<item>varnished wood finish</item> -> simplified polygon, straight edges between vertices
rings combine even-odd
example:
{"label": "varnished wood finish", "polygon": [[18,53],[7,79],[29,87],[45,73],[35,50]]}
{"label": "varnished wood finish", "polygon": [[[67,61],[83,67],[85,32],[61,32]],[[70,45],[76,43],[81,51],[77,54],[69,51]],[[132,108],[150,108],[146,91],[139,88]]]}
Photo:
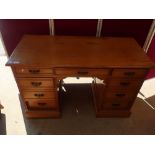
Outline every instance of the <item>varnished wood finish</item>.
{"label": "varnished wood finish", "polygon": [[112,88],[116,87],[122,89],[129,89],[130,88],[131,89],[138,86],[142,84],[143,80],[144,79],[138,78],[119,78],[121,77],[117,78],[112,77],[112,78],[109,79],[108,89],[109,88],[110,90],[112,86]]}
{"label": "varnished wood finish", "polygon": [[66,77],[93,77],[94,79],[92,86],[94,101],[95,112],[97,117],[126,117],[130,116],[130,110],[147,73],[154,65],[145,54],[144,52],[133,38],[117,38],[109,37],[103,38],[68,36],[57,36],[33,35],[25,35],[17,46],[6,65],[11,66],[25,106],[26,112],[26,116],[30,118],[35,118],[60,117],[59,92],[62,79]]}
{"label": "varnished wood finish", "polygon": [[148,71],[147,69],[133,69],[129,68],[131,69],[116,69],[112,72],[112,76],[115,77],[142,77],[146,76],[146,75]]}
{"label": "varnished wood finish", "polygon": [[58,110],[29,110],[25,112],[25,113],[28,118],[59,118],[60,116],[60,111]]}
{"label": "varnished wood finish", "polygon": [[96,76],[100,75],[101,76],[107,75],[111,72],[110,71],[109,69],[92,69],[88,68],[90,69],[86,68],[85,69],[81,68],[66,68],[68,69],[64,68],[58,68],[55,70],[55,74],[58,75],[64,75],[79,76],[81,77],[86,76]]}
{"label": "varnished wood finish", "polygon": [[54,82],[52,78],[19,78],[16,80],[18,80],[20,87],[22,87],[24,89],[36,89],[34,90],[41,89],[45,89],[43,90],[49,89],[53,89],[54,87]]}
{"label": "varnished wood finish", "polygon": [[144,52],[133,38],[121,38],[105,37],[101,38],[91,37],[67,36],[59,36],[35,35],[25,35],[15,49],[6,65],[24,66],[51,67],[65,67],[98,68],[114,68],[112,67],[121,68],[149,68],[153,66],[153,65],[150,61],[146,56]]}
{"label": "varnished wood finish", "polygon": [[42,99],[46,98],[47,100],[47,98],[54,99],[56,98],[56,92],[52,91],[54,92],[50,91],[25,91],[22,93],[24,98],[37,98]]}
{"label": "varnished wood finish", "polygon": [[119,101],[112,99],[105,102],[107,103],[102,105],[103,107],[102,108],[106,110],[107,109],[111,109],[112,111],[112,109],[116,110],[121,109],[128,109],[129,107],[129,101],[127,100],[121,100]]}
{"label": "varnished wood finish", "polygon": [[52,77],[53,73],[53,69],[45,68],[31,67],[27,67],[25,66],[21,67],[15,66],[14,68],[14,72],[15,72],[17,77]]}
{"label": "varnished wood finish", "polygon": [[30,68],[20,67],[16,67],[15,72],[18,74],[31,74],[29,75],[38,74],[36,75],[41,74],[52,74],[53,72],[53,70],[52,69],[48,69],[44,68],[42,69],[34,67],[36,68]]}
{"label": "varnished wood finish", "polygon": [[32,110],[36,110],[41,109],[39,110],[44,109],[48,110],[51,109],[58,109],[58,102],[57,104],[56,100],[48,99],[28,99],[28,98],[24,100],[25,105],[26,103],[27,109]]}

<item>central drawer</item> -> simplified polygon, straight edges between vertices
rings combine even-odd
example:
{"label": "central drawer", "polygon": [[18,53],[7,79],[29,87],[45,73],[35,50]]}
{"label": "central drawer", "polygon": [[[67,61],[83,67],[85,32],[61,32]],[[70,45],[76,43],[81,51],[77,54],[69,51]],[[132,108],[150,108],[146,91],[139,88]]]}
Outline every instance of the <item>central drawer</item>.
{"label": "central drawer", "polygon": [[56,98],[56,92],[54,91],[23,91],[22,93],[24,98],[38,98],[36,99],[40,98],[39,99],[43,98],[47,98],[54,99]]}
{"label": "central drawer", "polygon": [[17,80],[20,86],[21,88],[22,86],[22,89],[30,88],[31,89],[37,89],[44,88],[49,89],[54,88],[54,83],[52,78],[18,78]]}
{"label": "central drawer", "polygon": [[56,68],[55,70],[55,74],[60,75],[76,76],[95,76],[100,75],[105,76],[103,75],[108,75],[110,71],[108,70],[110,69],[85,69],[81,68],[83,69],[77,68]]}

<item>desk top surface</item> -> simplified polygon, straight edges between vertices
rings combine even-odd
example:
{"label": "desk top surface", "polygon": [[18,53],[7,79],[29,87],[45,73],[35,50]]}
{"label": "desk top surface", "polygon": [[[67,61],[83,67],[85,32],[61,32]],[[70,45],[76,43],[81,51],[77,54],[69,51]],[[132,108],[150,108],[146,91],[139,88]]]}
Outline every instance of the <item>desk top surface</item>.
{"label": "desk top surface", "polygon": [[146,55],[142,48],[138,44],[133,38],[104,37],[100,38],[92,37],[67,36],[60,36],[38,35],[25,35],[21,40],[13,52],[8,61],[6,65],[13,66],[21,65],[24,66],[29,66],[52,67],[76,67],[99,68],[110,67],[125,68],[149,68],[155,66]]}

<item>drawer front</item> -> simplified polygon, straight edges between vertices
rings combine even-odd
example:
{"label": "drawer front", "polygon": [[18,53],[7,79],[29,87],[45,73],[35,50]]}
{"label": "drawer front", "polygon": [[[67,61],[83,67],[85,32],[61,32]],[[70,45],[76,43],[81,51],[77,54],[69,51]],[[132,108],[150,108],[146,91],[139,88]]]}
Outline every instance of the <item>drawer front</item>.
{"label": "drawer front", "polygon": [[49,91],[25,91],[22,93],[24,98],[38,98],[36,99],[40,98],[38,99],[44,98],[48,98],[55,99],[56,97],[56,92],[52,91],[47,92]]}
{"label": "drawer front", "polygon": [[137,90],[122,90],[118,89],[118,90],[114,88],[113,91],[111,88],[111,91],[109,90],[105,93],[104,98],[105,100],[109,99],[107,100],[111,99],[118,100],[120,101],[121,99],[121,101],[130,99],[136,96]]}
{"label": "drawer front", "polygon": [[18,82],[21,88],[22,87],[23,89],[28,88],[35,89],[46,88],[50,88],[50,89],[54,87],[54,83],[52,78],[45,78],[47,79],[43,78],[18,78]]}
{"label": "drawer front", "polygon": [[129,89],[134,87],[138,87],[142,85],[143,81],[143,79],[139,78],[140,79],[132,78],[112,78],[109,82],[108,87],[118,87],[123,89],[124,88],[129,88]]}
{"label": "drawer front", "polygon": [[42,99],[25,99],[25,101],[24,101],[28,109],[32,110],[35,109],[33,110],[37,109],[35,110],[40,109],[48,109],[46,110],[51,109],[59,108],[58,107],[58,102],[56,100]]}
{"label": "drawer front", "polygon": [[23,67],[24,68],[20,67],[17,68],[16,66],[15,71],[18,77],[19,76],[26,76],[24,75],[31,76],[39,76],[37,75],[42,76],[48,76],[53,74],[53,69],[43,68],[25,68]]}
{"label": "drawer front", "polygon": [[148,70],[146,69],[114,69],[112,73],[112,76],[115,77],[145,77],[147,73]]}
{"label": "drawer front", "polygon": [[58,68],[56,69],[55,70],[55,74],[60,75],[66,75],[73,76],[71,75],[76,76],[88,76],[95,75],[93,76],[98,75],[108,75],[110,71],[108,70],[110,69],[82,69],[78,68],[80,69],[74,68],[67,68],[69,69],[65,68]]}
{"label": "drawer front", "polygon": [[108,101],[104,102],[104,104],[102,106],[103,109],[128,109],[129,107],[130,102],[126,100],[127,101],[120,101],[110,100],[112,101]]}

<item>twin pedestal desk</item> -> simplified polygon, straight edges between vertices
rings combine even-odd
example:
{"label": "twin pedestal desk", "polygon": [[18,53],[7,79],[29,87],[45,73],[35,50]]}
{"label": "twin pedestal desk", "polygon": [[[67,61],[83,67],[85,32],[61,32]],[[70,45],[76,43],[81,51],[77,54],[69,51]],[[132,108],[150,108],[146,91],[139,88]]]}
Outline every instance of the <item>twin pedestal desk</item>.
{"label": "twin pedestal desk", "polygon": [[93,77],[92,90],[94,101],[94,109],[97,117],[126,117],[130,116],[130,110],[148,72],[150,68],[154,67],[154,65],[145,54],[142,49],[133,38],[120,38],[108,37],[102,38],[90,37],[68,36],[31,35],[24,35],[10,57],[6,65],[11,67],[19,89],[22,100],[24,104],[26,116],[29,118],[56,118],[61,116],[60,98],[59,100],[61,84],[62,80],[67,77]]}

